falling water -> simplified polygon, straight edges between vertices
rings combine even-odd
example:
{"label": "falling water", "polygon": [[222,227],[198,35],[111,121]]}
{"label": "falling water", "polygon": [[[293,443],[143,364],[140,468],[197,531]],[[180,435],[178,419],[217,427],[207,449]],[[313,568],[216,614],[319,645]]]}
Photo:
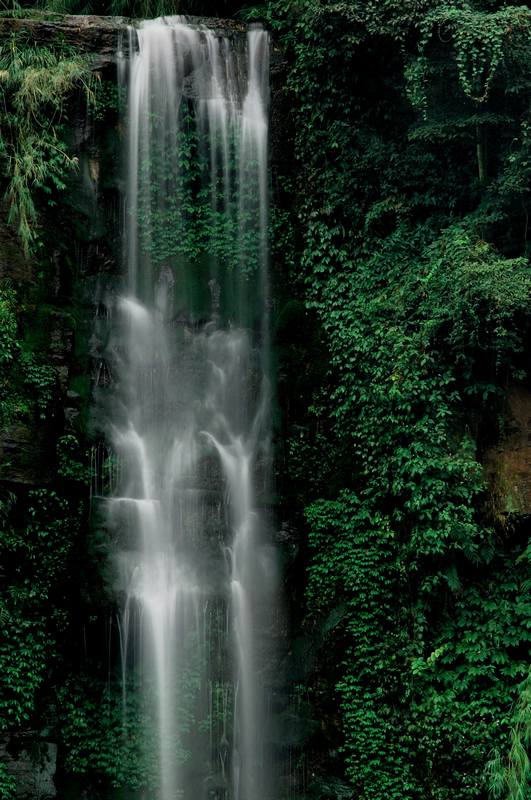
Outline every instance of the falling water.
{"label": "falling water", "polygon": [[145,22],[123,42],[119,70],[127,93],[125,122],[127,149],[124,243],[127,278],[116,302],[111,342],[113,383],[107,435],[120,466],[113,495],[107,500],[109,528],[114,531],[122,606],[120,623],[124,702],[129,674],[139,675],[152,728],[141,733],[155,744],[161,800],[212,798],[227,800],[264,800],[274,793],[267,742],[266,690],[272,658],[270,640],[275,594],[275,560],[268,542],[266,505],[270,456],[269,441],[267,230],[268,196],[267,162],[268,36],[258,28],[231,39],[172,18]]}

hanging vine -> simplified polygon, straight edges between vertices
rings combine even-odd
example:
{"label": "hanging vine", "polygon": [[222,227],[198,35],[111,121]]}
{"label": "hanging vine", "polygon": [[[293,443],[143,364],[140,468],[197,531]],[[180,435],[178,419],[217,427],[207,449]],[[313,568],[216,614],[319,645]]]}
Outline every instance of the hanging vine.
{"label": "hanging vine", "polygon": [[434,46],[452,44],[459,86],[467,98],[478,104],[487,103],[495,79],[512,48],[519,45],[519,40],[527,39],[531,31],[531,10],[525,7],[508,6],[495,12],[477,11],[466,5],[459,7],[444,5],[426,14],[419,25],[420,37],[418,50],[419,56],[410,67],[407,74],[410,100],[418,107],[424,110],[426,106],[426,89],[430,64],[430,51]]}
{"label": "hanging vine", "polygon": [[90,100],[92,77],[88,59],[66,47],[54,48],[34,46],[15,34],[0,47],[0,102],[2,111],[0,125],[0,155],[3,175],[7,181],[4,197],[8,205],[8,221],[16,228],[25,253],[28,254],[37,241],[38,216],[36,202],[36,192],[41,191],[51,203],[51,192],[63,190],[66,176],[77,163],[75,157],[69,153],[61,134],[61,127],[66,119],[66,104],[73,91],[80,89]]}

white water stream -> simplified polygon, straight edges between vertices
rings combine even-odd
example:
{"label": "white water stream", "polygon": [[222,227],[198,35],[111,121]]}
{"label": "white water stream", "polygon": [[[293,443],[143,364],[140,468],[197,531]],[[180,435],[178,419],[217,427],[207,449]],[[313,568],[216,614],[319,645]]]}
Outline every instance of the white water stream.
{"label": "white water stream", "polygon": [[[125,127],[127,152],[124,239],[128,277],[114,313],[115,393],[109,423],[109,441],[120,462],[118,486],[108,501],[108,520],[116,534],[122,608],[120,625],[125,704],[129,674],[139,674],[153,730],[138,732],[152,740],[159,764],[160,800],[215,798],[219,800],[266,800],[274,791],[267,745],[266,680],[272,654],[267,634],[272,622],[276,594],[275,560],[268,538],[265,512],[270,456],[269,390],[267,376],[268,36],[258,28],[232,40],[172,18],[144,23],[124,41],[120,70],[127,97]],[[189,231],[201,230],[200,245],[189,244]]]}

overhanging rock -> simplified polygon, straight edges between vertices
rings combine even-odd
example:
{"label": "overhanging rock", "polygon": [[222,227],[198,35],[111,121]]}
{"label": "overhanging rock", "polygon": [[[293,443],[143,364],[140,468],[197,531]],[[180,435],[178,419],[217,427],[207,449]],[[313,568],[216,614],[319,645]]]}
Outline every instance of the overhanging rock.
{"label": "overhanging rock", "polygon": [[[25,36],[30,43],[46,45],[63,43],[71,46],[82,52],[94,54],[94,69],[116,62],[118,47],[119,34],[131,26],[137,25],[139,21],[122,17],[83,15],[44,15],[24,18],[12,17],[0,17],[0,43],[14,34]],[[245,33],[247,26],[232,20],[198,17],[187,17],[186,21],[191,24],[205,27],[221,35],[240,35]]]}

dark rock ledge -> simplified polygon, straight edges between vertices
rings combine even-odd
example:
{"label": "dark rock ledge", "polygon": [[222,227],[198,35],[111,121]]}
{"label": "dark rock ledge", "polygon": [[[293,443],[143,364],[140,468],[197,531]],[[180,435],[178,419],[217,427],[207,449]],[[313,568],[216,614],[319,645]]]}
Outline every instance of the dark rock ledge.
{"label": "dark rock ledge", "polygon": [[[82,15],[44,15],[40,17],[14,17],[0,16],[0,43],[14,33],[26,35],[30,42],[46,45],[61,42],[72,46],[81,51],[94,54],[94,68],[98,69],[116,61],[119,35],[130,26],[135,26],[140,21],[121,17]],[[247,27],[238,21],[200,17],[187,17],[186,20],[191,24],[205,27],[221,35],[240,35],[245,33]]]}

